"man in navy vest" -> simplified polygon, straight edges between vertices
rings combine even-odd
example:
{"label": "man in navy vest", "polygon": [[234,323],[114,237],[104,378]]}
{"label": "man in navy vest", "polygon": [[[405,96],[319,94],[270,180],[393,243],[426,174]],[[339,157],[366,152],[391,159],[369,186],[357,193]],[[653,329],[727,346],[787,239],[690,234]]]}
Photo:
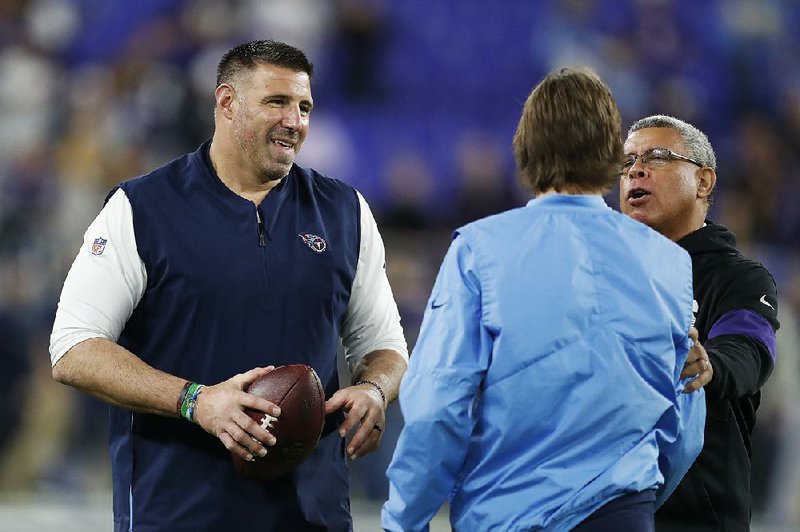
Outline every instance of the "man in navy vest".
{"label": "man in navy vest", "polygon": [[[313,67],[302,51],[280,42],[258,41],[237,46],[224,54],[217,71],[214,137],[195,151],[115,188],[85,235],[84,242],[64,284],[51,339],[50,351],[54,378],[109,402],[115,530],[151,531],[216,530],[351,530],[346,455],[354,459],[375,449],[380,442],[387,403],[395,399],[408,356],[397,309],[386,275],[383,243],[365,199],[349,185],[293,163],[307,135],[313,104],[310,85]],[[248,407],[280,417],[279,407],[242,390],[277,365],[306,363],[316,370],[326,390],[326,426],[316,451],[292,473],[274,482],[257,482],[237,475],[228,451],[250,461],[266,454],[276,439],[243,412]],[[336,357],[341,342],[353,375],[353,385],[339,390]]]}

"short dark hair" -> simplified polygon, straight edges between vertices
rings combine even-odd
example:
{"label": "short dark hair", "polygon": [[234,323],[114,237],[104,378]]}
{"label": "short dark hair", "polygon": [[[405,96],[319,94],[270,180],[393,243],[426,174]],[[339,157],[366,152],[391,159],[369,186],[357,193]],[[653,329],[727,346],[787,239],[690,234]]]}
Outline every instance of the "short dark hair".
{"label": "short dark hair", "polygon": [[282,42],[270,40],[258,40],[241,44],[227,51],[220,60],[217,70],[216,86],[230,82],[243,70],[253,70],[257,65],[267,64],[287,68],[296,72],[306,72],[310,78],[313,74],[313,65],[308,59],[304,52],[297,48]]}
{"label": "short dark hair", "polygon": [[623,149],[620,112],[610,90],[596,73],[584,69],[562,69],[546,76],[532,91],[524,105],[522,113],[513,141],[513,147],[521,184],[535,193],[553,189],[557,191],[570,187],[588,191],[607,191],[614,187],[620,173]]}

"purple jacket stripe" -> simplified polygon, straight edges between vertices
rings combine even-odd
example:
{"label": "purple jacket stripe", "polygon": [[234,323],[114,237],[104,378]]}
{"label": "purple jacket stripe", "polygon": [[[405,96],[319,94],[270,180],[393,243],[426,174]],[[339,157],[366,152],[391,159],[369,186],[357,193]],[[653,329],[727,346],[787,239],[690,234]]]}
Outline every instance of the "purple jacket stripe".
{"label": "purple jacket stripe", "polygon": [[775,332],[770,324],[764,317],[753,311],[749,310],[735,310],[724,313],[712,327],[708,335],[708,339],[730,334],[747,336],[759,341],[768,348],[770,355],[774,363],[776,358],[776,339]]}

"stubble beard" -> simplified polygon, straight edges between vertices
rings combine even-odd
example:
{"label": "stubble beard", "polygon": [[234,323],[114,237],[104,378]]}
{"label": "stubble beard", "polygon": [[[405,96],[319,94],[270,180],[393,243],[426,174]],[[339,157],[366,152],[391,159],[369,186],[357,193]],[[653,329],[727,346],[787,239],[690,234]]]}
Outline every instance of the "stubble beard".
{"label": "stubble beard", "polygon": [[279,180],[287,176],[295,159],[293,158],[287,163],[285,163],[273,160],[267,152],[260,161],[257,161],[261,178],[266,182]]}
{"label": "stubble beard", "polygon": [[285,177],[289,172],[294,161],[295,157],[289,157],[290,160],[286,162],[275,160],[270,153],[270,138],[261,139],[256,135],[251,134],[239,127],[235,127],[235,134],[236,140],[242,152],[255,170],[259,178],[263,182],[277,181]]}

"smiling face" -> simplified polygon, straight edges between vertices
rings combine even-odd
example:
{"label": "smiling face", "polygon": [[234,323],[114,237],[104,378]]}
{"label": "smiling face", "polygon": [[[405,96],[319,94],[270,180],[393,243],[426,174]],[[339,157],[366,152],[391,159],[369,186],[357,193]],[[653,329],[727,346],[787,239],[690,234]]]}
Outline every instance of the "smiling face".
{"label": "smiling face", "polygon": [[222,114],[223,124],[218,120],[218,128],[224,127],[230,141],[224,166],[226,172],[248,182],[265,183],[282,179],[287,175],[308,133],[311,110],[313,106],[309,77],[307,73],[267,64],[263,64],[244,74],[233,83],[220,85],[216,92],[218,111]]}
{"label": "smiling face", "polygon": [[[676,241],[702,226],[708,207],[706,199],[714,185],[715,179],[714,171],[709,168],[701,168],[687,161],[673,160],[662,166],[656,167],[646,165],[637,157],[635,164],[622,174],[620,180],[620,208],[623,213],[649,226],[669,238]],[[637,156],[657,147],[669,149],[678,154],[690,156],[678,131],[672,128],[654,127],[640,129],[630,134],[624,145],[625,156]]]}

